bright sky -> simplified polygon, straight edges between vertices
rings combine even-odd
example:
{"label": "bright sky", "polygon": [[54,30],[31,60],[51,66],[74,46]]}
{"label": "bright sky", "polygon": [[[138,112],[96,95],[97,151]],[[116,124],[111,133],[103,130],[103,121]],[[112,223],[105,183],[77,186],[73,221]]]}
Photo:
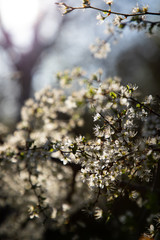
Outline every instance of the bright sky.
{"label": "bright sky", "polygon": [[32,27],[36,19],[41,8],[44,8],[44,5],[50,7],[50,6],[52,2],[52,6],[54,5],[54,1],[48,0],[0,0],[0,14],[1,20],[3,23],[5,27],[12,35],[14,41],[16,45],[23,47],[24,45],[25,47],[28,45],[32,38]]}

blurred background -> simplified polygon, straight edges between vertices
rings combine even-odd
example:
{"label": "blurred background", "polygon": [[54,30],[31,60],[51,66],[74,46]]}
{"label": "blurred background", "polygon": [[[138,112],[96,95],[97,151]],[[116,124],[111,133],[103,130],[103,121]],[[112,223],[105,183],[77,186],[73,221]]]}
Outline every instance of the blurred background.
{"label": "blurred background", "polygon": [[[151,36],[142,31],[132,30],[128,27],[124,28],[123,35],[118,32],[108,41],[111,43],[111,50],[106,59],[99,60],[94,58],[89,49],[89,45],[95,42],[96,37],[107,39],[108,36],[104,33],[106,27],[106,23],[111,23],[113,19],[111,15],[104,24],[98,25],[96,18],[98,12],[88,9],[84,11],[75,11],[63,16],[55,3],[55,0],[16,0],[12,1],[8,0],[0,0],[0,122],[7,124],[11,127],[15,126],[15,123],[20,120],[20,110],[25,100],[33,96],[34,92],[39,90],[49,85],[53,87],[57,87],[56,73],[77,66],[82,66],[86,72],[91,73],[96,72],[98,68],[102,68],[104,72],[103,77],[117,76],[121,77],[124,84],[130,83],[136,83],[145,94],[160,94],[160,36],[159,32],[155,30]],[[156,12],[160,9],[160,0],[136,1],[115,0],[112,9],[121,12],[130,12],[137,2],[141,5],[145,4],[149,4],[149,11]],[[106,6],[104,1],[91,0],[91,5],[102,7]],[[75,1],[69,0],[64,2],[73,6],[80,6],[82,1],[78,0]],[[156,17],[151,19],[156,21]]]}

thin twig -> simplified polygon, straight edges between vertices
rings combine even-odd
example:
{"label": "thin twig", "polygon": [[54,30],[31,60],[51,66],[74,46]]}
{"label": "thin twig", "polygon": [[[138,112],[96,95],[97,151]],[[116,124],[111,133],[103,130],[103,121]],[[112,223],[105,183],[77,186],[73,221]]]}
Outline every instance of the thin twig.
{"label": "thin twig", "polygon": [[[150,12],[146,11],[148,12],[135,13],[127,14],[129,13],[124,13],[113,11],[107,9],[103,9],[89,5],[84,6],[80,7],[75,7],[69,6],[65,4],[62,5],[66,6],[69,10],[70,8],[70,11],[85,9],[89,8],[94,10],[101,11],[101,12],[110,14],[119,15],[127,17],[138,16],[149,15],[153,15],[160,16],[160,13],[152,12]],[[58,5],[59,5],[59,3],[55,3]]]}
{"label": "thin twig", "polygon": [[129,97],[129,99],[138,104],[140,104],[141,107],[143,107],[150,112],[159,117],[160,117],[160,114],[156,112],[142,103],[132,97]]}

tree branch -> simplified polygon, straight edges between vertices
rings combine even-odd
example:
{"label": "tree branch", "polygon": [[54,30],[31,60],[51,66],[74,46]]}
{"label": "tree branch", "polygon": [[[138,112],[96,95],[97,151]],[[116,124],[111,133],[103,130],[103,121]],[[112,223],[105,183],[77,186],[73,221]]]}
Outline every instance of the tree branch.
{"label": "tree branch", "polygon": [[73,7],[68,5],[64,3],[60,3],[56,2],[58,3],[54,3],[60,6],[64,6],[66,8],[66,12],[65,14],[67,13],[75,10],[90,9],[96,10],[101,12],[115,15],[120,15],[126,17],[133,17],[140,16],[149,15],[153,15],[160,16],[160,13],[152,12],[147,12],[149,11],[138,13],[130,13],[132,14],[118,12],[116,11],[112,11],[109,9],[103,9],[89,5],[87,5],[80,7]]}

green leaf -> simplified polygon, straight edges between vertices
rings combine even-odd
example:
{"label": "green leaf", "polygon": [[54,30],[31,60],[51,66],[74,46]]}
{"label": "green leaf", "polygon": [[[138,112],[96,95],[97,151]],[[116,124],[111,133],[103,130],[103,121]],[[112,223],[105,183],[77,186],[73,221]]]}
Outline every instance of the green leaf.
{"label": "green leaf", "polygon": [[117,94],[113,92],[110,92],[110,96],[114,99],[117,98]]}
{"label": "green leaf", "polygon": [[121,29],[125,28],[126,24],[124,23],[120,23],[119,28]]}
{"label": "green leaf", "polygon": [[125,115],[126,114],[126,110],[123,110],[122,113],[122,115]]}
{"label": "green leaf", "polygon": [[133,91],[133,89],[128,86],[130,85],[128,85],[126,86],[129,92],[132,93]]}
{"label": "green leaf", "polygon": [[138,103],[137,105],[136,103],[136,107],[139,108],[142,106]]}
{"label": "green leaf", "polygon": [[20,155],[22,157],[24,157],[24,152],[21,152]]}

